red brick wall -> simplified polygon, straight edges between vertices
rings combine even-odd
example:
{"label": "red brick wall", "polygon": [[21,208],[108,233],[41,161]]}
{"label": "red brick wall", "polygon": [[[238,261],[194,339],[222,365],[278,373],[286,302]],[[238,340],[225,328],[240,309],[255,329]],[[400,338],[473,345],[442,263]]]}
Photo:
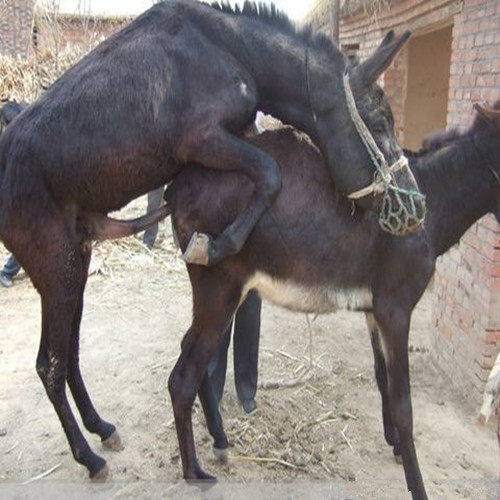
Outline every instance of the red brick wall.
{"label": "red brick wall", "polygon": [[[489,372],[500,349],[500,226],[490,214],[478,222],[463,237],[458,247],[438,260],[435,282],[435,306],[433,312],[433,319],[436,330],[436,356],[440,363],[469,397],[479,400]],[[473,120],[472,103],[483,100],[492,102],[500,97],[500,2],[489,0],[465,0],[462,12],[455,17],[453,35],[448,114],[448,125],[464,128]]]}
{"label": "red brick wall", "polygon": [[2,0],[0,3],[0,54],[16,57],[18,56],[27,57],[30,48],[32,36],[33,16],[34,0]]}
{"label": "red brick wall", "polygon": [[493,101],[499,98],[500,84],[500,2],[493,0],[465,0],[463,11],[455,17],[453,33],[452,58],[450,81],[448,124],[452,126],[460,126],[465,127],[470,124],[472,118],[471,109],[471,102],[482,100],[488,100]]}
{"label": "red brick wall", "polygon": [[[398,34],[410,28],[414,33],[425,31],[430,26],[438,27],[444,23],[449,23],[451,18],[461,9],[462,1],[454,0],[398,0],[393,2],[391,8],[369,16],[361,9],[352,14],[344,12],[340,22],[340,46],[359,44],[359,55],[361,59],[369,56],[376,48],[389,29],[395,29]],[[403,143],[404,117],[404,111],[406,95],[406,85],[408,69],[408,57],[406,48],[402,52],[380,80],[393,109],[399,139]],[[319,0],[307,18],[316,27],[329,34],[329,28],[327,24],[329,21],[328,0]]]}
{"label": "red brick wall", "polygon": [[[459,244],[438,260],[434,284],[433,324],[436,343],[434,354],[439,363],[466,395],[479,400],[488,373],[500,348],[500,227],[493,216],[486,216],[469,230]],[[387,30],[393,28],[398,32],[408,28],[417,33],[424,33],[453,23],[453,33],[448,102],[447,125],[466,128],[473,118],[472,103],[483,100],[492,102],[500,98],[500,0],[393,0],[389,9],[385,9],[376,16],[367,16],[362,10],[352,15],[344,13],[340,25],[340,44],[360,44],[360,57],[368,56]],[[393,108],[401,142],[404,119],[408,59],[404,52],[386,72],[382,83]],[[327,0],[320,0],[308,16],[313,25],[327,31],[328,13]]]}

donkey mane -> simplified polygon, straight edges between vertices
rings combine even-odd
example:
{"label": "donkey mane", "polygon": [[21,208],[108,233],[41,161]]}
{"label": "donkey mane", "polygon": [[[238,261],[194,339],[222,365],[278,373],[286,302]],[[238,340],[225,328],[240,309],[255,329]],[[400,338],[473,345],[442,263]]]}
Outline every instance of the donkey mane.
{"label": "donkey mane", "polygon": [[445,172],[444,177],[448,179],[453,176],[453,173],[461,168],[464,163],[469,162],[469,156],[477,156],[477,150],[472,141],[472,135],[469,131],[458,135],[449,136],[452,140],[444,140],[441,144],[437,143],[428,149],[422,148],[412,157],[419,160],[411,164],[415,174],[420,178],[420,174],[425,172],[429,182],[437,182],[439,178],[442,183],[443,170]]}
{"label": "donkey mane", "polygon": [[495,160],[478,148],[477,142],[482,137],[487,137],[489,126],[480,116],[476,116],[470,128],[464,131],[455,128],[438,132],[429,137],[418,152],[407,154],[410,159],[410,165],[420,185],[427,191],[426,185],[442,182],[443,178],[448,179],[461,177],[457,173],[463,172],[463,165],[477,165],[480,170],[484,170],[486,179],[495,174],[485,173],[494,169]]}
{"label": "donkey mane", "polygon": [[294,22],[282,11],[273,3],[268,4],[266,3],[246,0],[241,8],[237,3],[234,7],[226,1],[219,2],[215,1],[211,4],[212,7],[226,14],[241,15],[250,18],[258,19],[267,24],[278,29],[284,33],[298,38],[311,47],[320,49],[330,54],[338,55],[340,51],[330,38],[320,31],[315,31],[310,23],[299,26]]}

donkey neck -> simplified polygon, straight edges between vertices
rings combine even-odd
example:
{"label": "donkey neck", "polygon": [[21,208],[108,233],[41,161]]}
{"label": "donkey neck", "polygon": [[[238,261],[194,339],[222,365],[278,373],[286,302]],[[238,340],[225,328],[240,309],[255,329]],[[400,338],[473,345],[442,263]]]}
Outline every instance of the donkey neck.
{"label": "donkey neck", "polygon": [[335,87],[341,90],[342,70],[336,70],[331,58],[320,49],[310,46],[306,42],[289,37],[282,39],[271,37],[265,44],[265,57],[269,63],[262,65],[262,54],[250,52],[253,59],[250,63],[259,93],[260,106],[262,110],[278,118],[285,123],[293,126],[307,133],[318,143],[316,135],[316,113],[320,111],[319,107],[324,101],[319,94],[323,91],[318,88],[321,82],[329,81],[331,85],[338,74],[338,80]]}
{"label": "donkey neck", "polygon": [[[228,51],[250,74],[257,88],[259,99],[259,109],[307,133],[317,143],[317,135],[313,109],[311,109],[312,95],[314,91],[314,82],[327,77],[331,83],[338,74],[338,88],[341,89],[341,80],[344,67],[344,59],[340,52],[329,53],[328,49],[315,44],[309,36],[283,30],[258,18],[247,17],[243,14],[222,15],[215,10],[216,28],[210,23],[202,24],[204,31],[214,43]],[[316,96],[315,102],[323,102],[322,96]]]}
{"label": "donkey neck", "polygon": [[427,205],[427,214],[425,224],[426,232],[429,236],[431,245],[436,256],[442,255],[452,246],[457,243],[470,226],[480,218],[493,209],[492,202],[494,190],[497,186],[497,181],[485,163],[485,159],[476,148],[471,136],[467,135],[453,144],[440,150],[413,160],[413,169],[419,185],[426,195]]}

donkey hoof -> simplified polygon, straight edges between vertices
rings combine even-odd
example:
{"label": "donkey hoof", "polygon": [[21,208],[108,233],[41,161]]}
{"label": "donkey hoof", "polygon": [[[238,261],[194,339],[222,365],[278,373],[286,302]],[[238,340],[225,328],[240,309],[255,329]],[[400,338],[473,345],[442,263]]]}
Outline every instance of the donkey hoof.
{"label": "donkey hoof", "polygon": [[213,452],[218,462],[223,464],[227,464],[228,462],[228,449],[226,448],[223,449],[219,448],[213,447]]}
{"label": "donkey hoof", "polygon": [[110,479],[111,479],[111,472],[107,464],[105,464],[102,468],[95,473],[94,474],[90,474],[90,479],[94,482],[105,482]]}
{"label": "donkey hoof", "polygon": [[205,472],[201,469],[196,470],[196,477],[187,479],[186,480],[188,483],[193,484],[200,486],[206,486],[210,487],[218,482],[216,477]]}
{"label": "donkey hoof", "polygon": [[209,264],[209,250],[212,244],[212,239],[209,235],[202,233],[195,232],[192,237],[184,253],[183,257],[186,262],[190,264],[194,264],[206,266]]}
{"label": "donkey hoof", "polygon": [[113,451],[119,451],[123,450],[123,447],[122,442],[120,436],[116,430],[109,436],[109,437],[101,441],[104,447]]}

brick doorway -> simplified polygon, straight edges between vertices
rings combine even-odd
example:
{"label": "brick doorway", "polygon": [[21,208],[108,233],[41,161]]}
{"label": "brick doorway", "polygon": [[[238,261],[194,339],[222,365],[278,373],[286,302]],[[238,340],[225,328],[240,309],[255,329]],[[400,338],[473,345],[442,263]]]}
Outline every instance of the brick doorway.
{"label": "brick doorway", "polygon": [[407,87],[404,116],[404,147],[411,149],[418,149],[423,138],[433,131],[446,128],[451,57],[452,35],[452,25],[412,37],[408,47],[408,66]]}

